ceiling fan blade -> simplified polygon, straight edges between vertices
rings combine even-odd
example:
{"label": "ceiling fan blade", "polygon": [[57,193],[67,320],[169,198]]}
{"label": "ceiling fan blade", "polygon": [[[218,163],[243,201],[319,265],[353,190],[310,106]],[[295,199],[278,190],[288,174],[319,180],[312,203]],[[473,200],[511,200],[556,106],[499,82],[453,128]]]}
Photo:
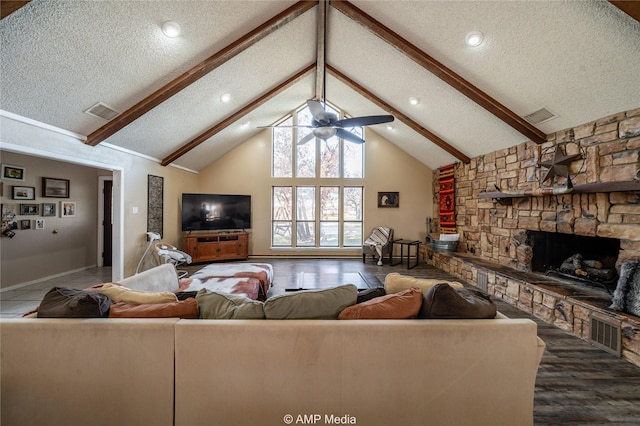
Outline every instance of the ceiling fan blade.
{"label": "ceiling fan blade", "polygon": [[321,126],[327,125],[331,124],[337,120],[336,114],[329,112],[325,111],[322,103],[314,100],[308,100],[307,103],[309,109],[312,114],[313,120]]}
{"label": "ceiling fan blade", "polygon": [[337,136],[343,139],[357,144],[361,144],[365,142],[365,140],[350,132],[346,130],[339,128],[337,129],[336,130],[336,136]]}
{"label": "ceiling fan blade", "polygon": [[307,100],[307,105],[313,117],[319,116],[325,114],[325,111],[323,106],[321,102],[315,100],[309,99],[311,100]]}
{"label": "ceiling fan blade", "polygon": [[262,128],[260,129],[267,128],[305,128],[312,129],[315,127],[308,125],[268,125],[264,126],[257,126],[257,128]]}
{"label": "ceiling fan blade", "polygon": [[297,145],[301,145],[305,144],[315,138],[315,135],[312,133],[314,132],[310,132],[297,142]]}
{"label": "ceiling fan blade", "polygon": [[379,115],[375,116],[367,116],[348,118],[337,121],[331,125],[344,128],[353,127],[358,127],[378,124],[390,122],[394,121],[394,117],[391,115]]}

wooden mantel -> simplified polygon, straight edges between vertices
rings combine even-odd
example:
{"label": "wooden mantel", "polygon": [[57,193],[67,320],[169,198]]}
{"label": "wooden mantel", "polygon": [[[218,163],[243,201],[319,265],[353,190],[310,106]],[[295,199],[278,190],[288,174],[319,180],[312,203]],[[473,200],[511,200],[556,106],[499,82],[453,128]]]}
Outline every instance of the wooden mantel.
{"label": "wooden mantel", "polygon": [[[596,193],[601,192],[605,193],[612,192],[640,191],[640,180],[633,180],[631,181],[597,183],[593,183],[574,186],[573,190],[566,194],[583,193]],[[522,198],[534,196],[535,195],[512,194],[499,191],[494,191],[492,192],[482,192],[478,194],[478,198],[488,199],[487,198],[495,199],[512,198]]]}

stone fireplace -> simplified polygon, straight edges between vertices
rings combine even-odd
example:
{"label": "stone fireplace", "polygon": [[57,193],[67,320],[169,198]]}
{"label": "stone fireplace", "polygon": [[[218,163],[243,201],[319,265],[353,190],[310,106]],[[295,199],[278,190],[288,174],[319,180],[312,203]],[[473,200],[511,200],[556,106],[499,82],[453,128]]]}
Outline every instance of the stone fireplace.
{"label": "stone fireplace", "polygon": [[[444,270],[472,284],[486,283],[487,292],[588,341],[594,315],[619,325],[622,331],[622,356],[640,366],[640,318],[607,309],[612,298],[600,288],[591,295],[588,287],[577,290],[565,286],[565,277],[545,275],[548,269],[558,269],[576,253],[583,256],[576,264],[581,271],[593,261],[599,262],[601,268],[613,270],[607,285],[613,291],[620,265],[627,260],[640,260],[640,107],[548,135],[547,142],[540,145],[529,142],[474,158],[467,164],[457,164],[455,170],[456,229],[460,236],[457,252],[452,254],[427,252],[427,261]],[[568,182],[561,176],[541,183],[545,170],[538,165],[542,161],[548,161],[558,149],[565,155],[580,154],[580,158],[568,166],[573,188],[565,193],[550,194],[539,189],[564,188]],[[437,171],[434,175],[434,217],[438,217],[439,185]]]}

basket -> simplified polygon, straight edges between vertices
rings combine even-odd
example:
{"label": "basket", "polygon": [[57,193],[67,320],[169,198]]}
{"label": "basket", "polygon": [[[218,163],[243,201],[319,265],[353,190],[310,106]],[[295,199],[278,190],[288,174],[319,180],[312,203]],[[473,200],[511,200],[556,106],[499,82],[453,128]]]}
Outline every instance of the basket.
{"label": "basket", "polygon": [[431,242],[432,247],[435,252],[453,252],[457,251],[458,241],[446,241],[436,240],[432,239]]}

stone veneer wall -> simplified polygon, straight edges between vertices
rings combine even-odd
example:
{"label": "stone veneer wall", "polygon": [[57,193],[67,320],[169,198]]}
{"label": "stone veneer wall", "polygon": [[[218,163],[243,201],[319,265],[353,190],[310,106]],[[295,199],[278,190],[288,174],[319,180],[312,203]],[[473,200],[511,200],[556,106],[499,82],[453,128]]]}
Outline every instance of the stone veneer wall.
{"label": "stone veneer wall", "polygon": [[[541,145],[529,142],[474,158],[467,164],[456,164],[456,225],[461,237],[458,249],[520,270],[529,270],[532,252],[527,236],[527,230],[616,238],[622,240],[618,263],[628,259],[640,259],[640,192],[588,193],[515,198],[512,206],[504,206],[491,199],[477,198],[482,191],[495,192],[495,184],[502,189],[528,189],[553,186],[557,187],[565,185],[565,178],[556,178],[552,181],[539,182],[547,169],[537,165],[541,161],[550,160],[556,149],[561,148],[566,155],[582,153],[583,159],[575,161],[569,166],[573,185],[635,180],[640,167],[640,108],[616,114],[569,129],[550,134],[546,143]],[[434,174],[434,217],[438,217],[438,181],[437,170]]]}
{"label": "stone veneer wall", "polygon": [[[640,108],[601,119],[549,135],[547,144],[537,145],[531,142],[473,158],[469,164],[456,164],[456,224],[461,237],[458,250],[465,254],[435,253],[427,245],[420,251],[425,261],[474,285],[478,285],[478,271],[487,275],[487,292],[534,316],[588,341],[590,337],[590,317],[594,316],[618,324],[622,331],[621,356],[640,367],[640,318],[616,312],[546,287],[535,286],[535,279],[529,280],[508,272],[510,268],[528,272],[533,251],[527,236],[528,230],[617,238],[622,241],[617,265],[628,259],[640,260],[640,192],[624,192],[571,194],[514,199],[509,207],[477,196],[483,191],[494,192],[496,184],[503,189],[523,189],[565,185],[564,179],[554,182],[539,182],[547,168],[538,168],[538,162],[550,159],[557,147],[561,147],[565,154],[583,153],[583,159],[572,163],[570,172],[574,185],[635,180],[640,168]],[[434,174],[434,217],[438,217],[438,181],[437,170]],[[504,269],[482,266],[483,261],[509,267]]]}

